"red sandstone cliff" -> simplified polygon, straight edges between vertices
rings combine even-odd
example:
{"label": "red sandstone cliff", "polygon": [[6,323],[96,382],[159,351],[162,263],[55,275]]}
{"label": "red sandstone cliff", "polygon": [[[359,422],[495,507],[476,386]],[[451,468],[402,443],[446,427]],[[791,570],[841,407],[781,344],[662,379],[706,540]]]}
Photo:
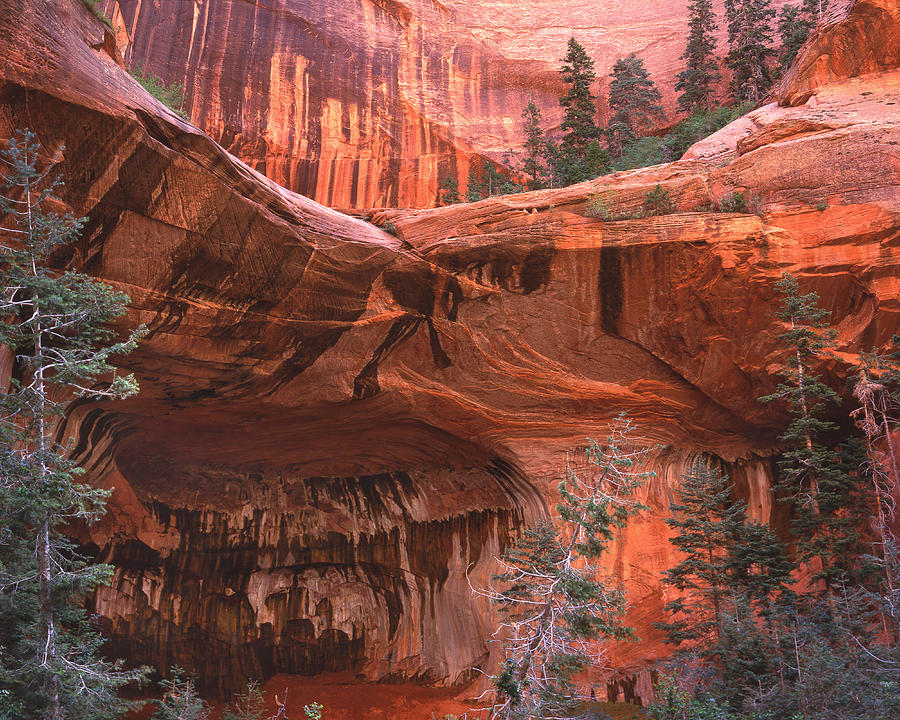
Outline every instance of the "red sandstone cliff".
{"label": "red sandstone cliff", "polygon": [[128,57],[168,81],[185,85],[190,119],[230,152],[282,185],[335,208],[426,207],[436,202],[438,182],[453,172],[464,186],[473,153],[500,161],[504,152],[522,147],[521,111],[531,97],[542,110],[547,128],[561,122],[559,66],[569,36],[577,36],[595,60],[599,77],[607,76],[616,59],[636,51],[663,92],[666,112],[674,117],[674,87],[687,32],[687,0],[478,0],[376,0],[319,2],[310,0],[154,0],[105,0],[103,6],[131,38]]}
{"label": "red sandstone cliff", "polygon": [[[546,512],[566,451],[603,432],[618,411],[630,411],[648,441],[662,445],[651,463],[658,475],[643,491],[651,510],[626,529],[610,561],[627,588],[642,643],[613,649],[615,667],[636,675],[666,649],[650,627],[666,598],[658,575],[673,559],[662,519],[685,464],[702,453],[725,464],[758,517],[769,518],[770,456],[781,421],[753,399],[771,389],[778,362],[773,281],[790,270],[831,309],[845,353],[886,341],[900,322],[900,70],[882,64],[857,77],[797,77],[814,93],[802,107],[763,107],[695,147],[687,160],[573,186],[433,210],[385,211],[373,219],[396,226],[397,237],[283,189],[246,166],[146,95],[104,51],[104,30],[78,0],[0,1],[0,137],[28,125],[49,151],[64,145],[65,202],[91,219],[69,260],[130,293],[129,323],[146,322],[151,332],[127,363],[139,376],[143,392],[127,402],[75,404],[65,426],[94,482],[116,488],[107,520],[89,535],[99,555],[118,566],[113,584],[95,602],[117,653],[164,668],[174,662],[197,670],[207,688],[227,689],[246,677],[349,669],[367,678],[422,678],[445,684],[459,682],[488,657],[489,609],[471,597],[463,572],[470,564],[476,582],[491,575],[491,558],[520,523]],[[585,216],[586,203],[600,191],[617,210],[635,209],[656,182],[670,191],[679,214],[611,223]],[[759,198],[760,215],[712,214],[701,209],[736,188]],[[830,33],[846,32],[880,7],[896,25],[897,11],[882,0],[860,0]],[[836,381],[847,369],[836,361],[824,369]]]}

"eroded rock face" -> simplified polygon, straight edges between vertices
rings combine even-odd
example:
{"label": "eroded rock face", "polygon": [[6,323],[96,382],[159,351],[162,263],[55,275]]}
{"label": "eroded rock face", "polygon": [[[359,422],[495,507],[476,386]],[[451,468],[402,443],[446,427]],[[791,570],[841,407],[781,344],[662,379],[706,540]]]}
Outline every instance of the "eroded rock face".
{"label": "eroded rock face", "polygon": [[[641,687],[650,660],[668,652],[651,626],[667,599],[658,576],[674,560],[663,518],[685,466],[704,455],[731,473],[755,517],[782,522],[770,503],[771,455],[785,418],[754,400],[773,389],[778,366],[775,281],[783,270],[794,273],[832,312],[843,354],[821,369],[838,387],[856,350],[885,343],[900,322],[900,197],[897,174],[900,133],[900,73],[895,69],[822,84],[806,107],[765,106],[692,149],[691,159],[582,184],[434,210],[381,212],[371,219],[395,227],[396,236],[283,189],[237,160],[142,92],[109,54],[104,31],[78,0],[0,2],[0,136],[29,125],[50,155],[64,144],[65,202],[90,219],[82,238],[60,261],[80,266],[131,294],[128,325],[146,322],[151,332],[125,364],[138,374],[143,392],[127,402],[75,404],[63,427],[94,484],[115,488],[104,523],[82,532],[83,541],[117,566],[113,584],[97,593],[96,607],[118,653],[163,669],[175,662],[199,673],[205,688],[227,692],[248,676],[350,670],[368,679],[421,678],[448,685],[468,679],[473,665],[489,663],[490,610],[468,587],[489,582],[494,557],[522,524],[548,513],[566,453],[603,433],[618,412],[630,412],[646,442],[659,446],[649,463],[656,476],[640,493],[649,510],[625,529],[608,561],[627,589],[641,643],[611,648],[614,693]],[[598,193],[614,213],[634,212],[656,183],[668,190],[679,212],[661,217],[606,222],[585,212]],[[710,213],[709,206],[735,189],[750,192],[759,214]]]}
{"label": "eroded rock face", "polygon": [[[499,162],[507,151],[519,151],[524,140],[520,113],[531,98],[542,109],[546,128],[557,128],[562,118],[558,98],[565,92],[558,73],[568,39],[574,35],[594,58],[603,89],[615,60],[636,51],[663,93],[665,111],[675,117],[675,78],[681,70],[687,26],[687,0],[547,0],[540,2],[513,0],[363,0],[356,2],[205,0],[103,0],[109,17],[121,18],[122,35],[131,38],[127,57],[171,82],[185,86],[190,119],[231,153],[280,184],[334,208],[427,207],[437,202],[439,182],[453,174],[465,188],[470,160],[480,164],[482,155]],[[724,49],[724,21],[719,41]]]}

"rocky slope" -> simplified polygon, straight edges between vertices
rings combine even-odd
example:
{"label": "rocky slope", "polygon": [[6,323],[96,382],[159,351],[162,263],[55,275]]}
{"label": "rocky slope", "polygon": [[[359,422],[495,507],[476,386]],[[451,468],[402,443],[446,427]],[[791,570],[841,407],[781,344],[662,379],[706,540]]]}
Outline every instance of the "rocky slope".
{"label": "rocky slope", "polygon": [[[773,282],[789,270],[832,311],[844,357],[822,368],[838,384],[855,350],[885,343],[900,322],[900,73],[894,64],[856,65],[863,74],[844,77],[822,49],[843,47],[850,56],[879,55],[859,29],[877,11],[893,33],[900,22],[895,2],[859,0],[819,36],[803,58],[825,57],[780,89],[786,106],[766,105],[692,149],[688,160],[577,185],[434,210],[382,212],[372,219],[395,229],[394,235],[287,191],[245,165],[146,95],[115,61],[105,30],[78,0],[0,0],[0,138],[27,125],[51,154],[62,146],[66,204],[91,218],[74,250],[62,258],[126,290],[133,300],[126,324],[147,323],[151,333],[125,363],[139,375],[143,392],[126,402],[75,404],[64,425],[93,483],[115,489],[107,519],[81,537],[117,569],[112,586],[97,593],[96,606],[117,653],[163,669],[176,662],[199,673],[205,687],[226,692],[248,676],[347,670],[367,679],[424,679],[441,684],[463,683],[489,657],[490,610],[470,594],[465,569],[475,583],[488,582],[493,557],[522,523],[547,513],[566,453],[603,434],[614,416],[627,410],[656,449],[650,466],[658,475],[641,492],[650,510],[624,530],[609,563],[628,591],[642,642],[611,649],[612,695],[645,694],[648,663],[667,651],[651,627],[666,599],[658,574],[673,561],[662,519],[685,464],[702,454],[724,465],[758,518],[770,519],[770,459],[783,418],[753,399],[771,390],[779,363]],[[588,216],[587,205],[599,194],[616,214],[633,212],[656,183],[668,190],[679,211],[663,217],[610,221]],[[709,212],[708,206],[736,189],[751,193],[758,215]],[[789,106],[802,85],[806,104]],[[854,36],[857,48],[833,39]]]}
{"label": "rocky slope", "polygon": [[569,37],[576,36],[595,60],[602,87],[615,60],[636,51],[664,93],[664,106],[671,118],[675,110],[674,86],[687,31],[687,0],[545,0],[541,2],[513,0],[363,0],[356,2],[209,0],[104,0],[102,7],[119,23],[130,60],[185,88],[190,119],[234,155],[281,184],[331,207],[433,206],[439,183],[450,173],[466,184],[469,160],[484,155],[501,162],[504,152],[522,147],[521,111],[531,97],[542,110],[546,128],[556,127],[562,119],[558,99],[564,91],[557,72]]}

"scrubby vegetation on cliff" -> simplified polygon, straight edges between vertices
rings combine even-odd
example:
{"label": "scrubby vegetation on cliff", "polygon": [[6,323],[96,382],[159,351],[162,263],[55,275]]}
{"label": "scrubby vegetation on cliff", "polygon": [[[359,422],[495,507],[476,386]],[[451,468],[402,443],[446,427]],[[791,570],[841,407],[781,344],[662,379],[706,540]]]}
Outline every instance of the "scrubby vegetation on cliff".
{"label": "scrubby vegetation on cliff", "polygon": [[187,119],[184,110],[184,87],[179,84],[170,85],[154,74],[146,70],[140,65],[136,65],[128,72],[147,92],[181,117]]}

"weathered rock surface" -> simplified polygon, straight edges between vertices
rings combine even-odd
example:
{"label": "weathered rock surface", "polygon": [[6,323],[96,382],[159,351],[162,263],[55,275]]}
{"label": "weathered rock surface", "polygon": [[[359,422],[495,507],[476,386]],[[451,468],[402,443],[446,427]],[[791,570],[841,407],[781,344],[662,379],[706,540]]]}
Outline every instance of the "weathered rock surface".
{"label": "weathered rock surface", "polygon": [[[438,184],[451,173],[465,186],[470,158],[484,156],[500,162],[504,153],[522,147],[521,111],[530,98],[542,109],[546,128],[556,128],[563,117],[557,100],[564,91],[558,72],[568,39],[575,35],[593,57],[605,95],[606,77],[617,59],[635,51],[642,58],[663,93],[666,113],[675,116],[675,77],[681,69],[687,26],[687,0],[545,0],[541,2],[514,0],[370,0],[249,2],[241,0],[104,0],[103,6],[131,39],[127,56],[170,82],[184,85],[191,120],[234,155],[277,182],[334,208],[427,207],[436,203]],[[724,26],[719,43],[724,56]]]}
{"label": "weathered rock surface", "polygon": [[[226,691],[247,676],[350,670],[367,679],[422,678],[446,685],[463,681],[489,655],[490,610],[468,592],[466,567],[475,583],[488,582],[492,558],[521,523],[547,512],[566,452],[603,433],[618,412],[629,411],[647,442],[660,445],[650,464],[658,475],[642,492],[650,511],[627,527],[610,558],[610,567],[625,584],[642,641],[610,650],[625,689],[665,648],[651,627],[666,599],[658,574],[673,561],[663,516],[686,463],[704,454],[731,472],[757,518],[770,518],[770,457],[784,419],[754,400],[774,387],[778,357],[774,281],[789,270],[832,311],[844,355],[885,342],[900,325],[900,71],[892,69],[820,85],[804,107],[766,106],[692,149],[691,159],[573,186],[433,210],[381,212],[373,220],[396,227],[396,237],[283,189],[237,160],[147,96],[109,55],[103,29],[78,0],[0,0],[0,137],[29,125],[50,154],[64,144],[65,202],[91,219],[73,251],[58,261],[76,264],[131,294],[128,324],[147,323],[151,332],[125,364],[139,375],[143,392],[127,402],[75,404],[64,426],[93,482],[114,489],[108,518],[83,537],[118,568],[112,586],[97,593],[96,604],[116,652],[163,669],[175,662],[199,672],[205,687]],[[678,214],[612,222],[586,216],[587,203],[599,192],[615,213],[633,212],[657,182],[671,193]],[[704,209],[735,189],[750,192],[760,214],[722,214]],[[837,383],[847,368],[836,359],[822,369]]]}
{"label": "weathered rock surface", "polygon": [[839,80],[871,73],[895,69],[900,63],[900,7],[895,0],[843,0],[831,3],[831,7],[802,50],[792,68],[786,73],[776,94],[780,105],[797,105],[806,102],[818,87]]}

